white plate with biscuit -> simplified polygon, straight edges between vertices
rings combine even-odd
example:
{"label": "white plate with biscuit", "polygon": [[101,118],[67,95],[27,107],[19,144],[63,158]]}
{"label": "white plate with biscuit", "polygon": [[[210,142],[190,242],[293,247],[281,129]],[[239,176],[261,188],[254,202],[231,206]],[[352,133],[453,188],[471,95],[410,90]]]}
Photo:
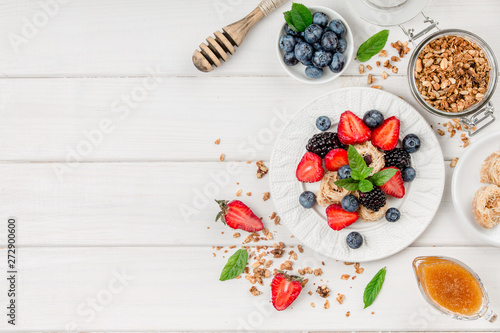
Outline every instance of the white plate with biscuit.
{"label": "white plate with biscuit", "polygon": [[[494,168],[490,172],[500,172],[497,167],[489,163],[486,168],[482,167],[485,160],[496,152],[500,152],[500,133],[495,132],[481,138],[469,147],[457,163],[453,176],[451,189],[454,207],[461,220],[467,229],[486,243],[500,247],[500,225],[495,225],[500,219],[500,197],[495,201],[495,197],[491,197],[488,205],[484,208],[484,203],[488,200],[481,200],[481,193],[477,193],[480,189],[490,185],[496,182],[486,175],[488,169]],[[495,193],[500,193],[500,188],[499,191],[488,191]],[[475,204],[473,208],[473,201]]]}

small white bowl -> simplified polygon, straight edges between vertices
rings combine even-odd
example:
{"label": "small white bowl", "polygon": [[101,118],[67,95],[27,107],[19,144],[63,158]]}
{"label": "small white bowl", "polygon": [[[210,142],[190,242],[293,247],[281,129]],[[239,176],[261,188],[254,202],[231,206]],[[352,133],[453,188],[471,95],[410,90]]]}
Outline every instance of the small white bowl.
{"label": "small white bowl", "polygon": [[347,47],[343,54],[345,58],[345,63],[344,67],[340,73],[333,73],[328,66],[323,68],[323,76],[318,79],[313,79],[306,76],[305,72],[306,66],[300,63],[294,66],[289,66],[284,63],[284,53],[279,46],[279,41],[282,36],[285,35],[285,22],[278,33],[276,44],[277,55],[283,68],[289,75],[302,82],[310,84],[320,84],[332,81],[341,75],[349,65],[354,55],[354,45],[352,33],[350,27],[342,16],[335,11],[329,8],[321,6],[311,6],[313,7],[308,7],[314,15],[315,12],[323,12],[328,16],[329,22],[335,19],[339,20],[344,24],[346,31],[344,38],[347,44]]}
{"label": "small white bowl", "polygon": [[486,229],[480,226],[476,221],[472,212],[472,201],[477,190],[481,187],[489,185],[480,182],[480,169],[483,161],[494,152],[500,150],[500,132],[492,132],[478,140],[469,146],[464,154],[459,159],[454,171],[452,180],[451,189],[454,207],[462,223],[470,234],[480,239],[485,243],[500,247],[500,224],[490,229]]}

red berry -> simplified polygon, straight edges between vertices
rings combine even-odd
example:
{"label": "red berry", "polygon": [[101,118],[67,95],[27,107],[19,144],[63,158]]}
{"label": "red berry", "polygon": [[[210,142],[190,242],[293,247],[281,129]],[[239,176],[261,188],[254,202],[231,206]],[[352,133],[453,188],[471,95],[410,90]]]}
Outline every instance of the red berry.
{"label": "red berry", "polygon": [[349,212],[343,209],[341,205],[337,204],[333,204],[328,206],[326,210],[327,220],[329,226],[334,230],[338,231],[354,223],[358,219],[358,215],[357,211],[353,212]]}
{"label": "red berry", "polygon": [[280,271],[273,279],[271,284],[272,298],[272,303],[276,310],[280,311],[284,310],[293,303],[300,293],[302,289],[302,278],[296,276],[292,276]]}
{"label": "red berry", "polygon": [[342,149],[332,149],[325,157],[325,166],[327,170],[332,171],[337,171],[341,166],[346,165],[349,163],[348,158],[348,154],[346,150]]}
{"label": "red berry", "polygon": [[311,183],[320,181],[324,175],[324,171],[322,165],[322,159],[317,155],[310,152],[306,152],[302,158],[297,167],[296,174],[296,178],[301,182],[306,182]]}
{"label": "red berry", "polygon": [[261,220],[253,213],[251,209],[242,202],[238,200],[234,200],[230,202],[223,200],[215,200],[219,205],[221,209],[216,218],[216,222],[219,218],[220,219],[231,228],[244,230],[250,232],[254,232],[262,230],[264,226]]}
{"label": "red berry", "polygon": [[371,141],[373,145],[381,149],[386,151],[393,150],[397,146],[399,138],[400,124],[400,120],[393,116],[388,118],[378,127],[373,130],[372,135]]}
{"label": "red berry", "polygon": [[389,169],[393,169],[397,170],[396,174],[384,184],[379,188],[385,193],[396,198],[400,198],[404,197],[405,193],[405,189],[403,179],[401,173],[401,172],[398,168],[394,167],[388,167],[381,170]]}
{"label": "red berry", "polygon": [[340,119],[337,132],[340,142],[346,145],[351,144],[362,143],[370,139],[371,131],[364,123],[360,118],[350,111],[345,111],[340,117]]}

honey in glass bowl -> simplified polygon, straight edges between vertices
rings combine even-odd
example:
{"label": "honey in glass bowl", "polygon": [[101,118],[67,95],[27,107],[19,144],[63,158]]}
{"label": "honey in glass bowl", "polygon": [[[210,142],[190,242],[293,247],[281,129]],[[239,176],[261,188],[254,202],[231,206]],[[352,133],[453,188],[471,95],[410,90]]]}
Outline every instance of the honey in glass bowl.
{"label": "honey in glass bowl", "polygon": [[483,317],[491,322],[495,321],[497,316],[488,308],[489,303],[487,294],[478,276],[469,267],[457,260],[445,257],[418,257],[413,261],[413,266],[421,292],[429,303],[434,307],[444,313],[458,319],[471,320]]}

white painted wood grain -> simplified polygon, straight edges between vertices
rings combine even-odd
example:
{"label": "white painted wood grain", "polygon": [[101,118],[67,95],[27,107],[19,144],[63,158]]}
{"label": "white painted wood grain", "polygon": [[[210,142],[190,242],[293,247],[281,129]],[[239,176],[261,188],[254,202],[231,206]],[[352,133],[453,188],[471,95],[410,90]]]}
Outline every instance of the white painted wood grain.
{"label": "white painted wood grain", "polygon": [[[500,308],[500,292],[497,281],[499,268],[483,258],[486,250],[491,257],[500,255],[499,248],[472,249],[462,248],[411,248],[388,259],[364,265],[365,271],[354,280],[344,281],[339,278],[343,274],[354,274],[354,267],[316,256],[306,249],[294,266],[294,271],[303,266],[322,267],[324,280],[308,275],[310,281],[291,309],[281,312],[274,311],[269,303],[270,294],[268,278],[263,286],[257,287],[264,294],[254,298],[248,291],[250,284],[244,279],[219,282],[218,277],[227,257],[222,259],[223,250],[215,251],[208,247],[174,247],[168,248],[40,248],[22,249],[19,254],[20,261],[18,286],[19,294],[18,324],[15,328],[7,326],[4,320],[0,321],[2,331],[31,330],[65,331],[72,322],[77,325],[72,331],[153,330],[288,330],[422,330],[499,330],[500,323],[491,324],[483,320],[465,322],[452,319],[433,311],[419,293],[411,267],[412,260],[419,255],[450,255],[467,263],[480,275],[489,293],[493,308]],[[362,310],[362,296],[364,287],[375,273],[385,265],[388,271],[385,284],[375,303],[366,310]],[[306,293],[324,282],[331,289],[330,310],[323,309],[324,300],[315,293],[311,296]],[[115,279],[117,272],[132,277],[122,284]],[[334,300],[338,292],[347,295],[344,304],[340,305]],[[213,258],[212,252],[217,252],[217,257]],[[317,308],[309,306],[313,301]],[[350,310],[350,318],[344,315]],[[94,299],[95,307],[90,305]],[[5,305],[5,298],[0,303]]]}
{"label": "white painted wood grain", "polygon": [[[236,190],[243,189],[242,200],[251,206],[258,216],[264,217],[264,223],[272,231],[276,231],[275,241],[282,241],[288,244],[301,244],[298,239],[290,238],[290,233],[285,226],[276,226],[268,218],[275,209],[271,199],[263,203],[263,192],[269,191],[268,177],[258,180],[255,175],[256,164],[236,163],[234,169],[229,162],[196,163],[88,163],[77,166],[72,173],[63,176],[61,183],[53,170],[54,164],[42,163],[30,163],[0,164],[0,174],[2,181],[0,196],[0,216],[16,216],[19,221],[19,244],[23,246],[154,246],[219,245],[242,244],[246,233],[239,239],[232,239],[234,230],[213,221],[219,209],[212,199],[236,199]],[[428,229],[412,246],[485,246],[480,240],[470,236],[459,222],[451,201],[450,184],[453,169],[446,166],[447,177],[442,206]],[[6,240],[5,230],[0,227],[0,244],[4,245]],[[252,196],[245,196],[250,191]]]}
{"label": "white painted wood grain", "polygon": [[[148,66],[158,67],[163,75],[200,76],[208,75],[197,71],[191,63],[191,56],[194,50],[206,37],[230,23],[240,19],[256,7],[258,1],[221,0],[201,1],[190,0],[186,1],[143,0],[138,4],[137,0],[81,1],[66,1],[50,16],[45,14],[40,4],[47,1],[1,1],[0,6],[0,30],[4,36],[0,40],[0,74],[7,76],[88,76],[103,75],[107,76],[146,75]],[[252,30],[230,61],[209,76],[248,75],[286,75],[279,65],[275,50],[276,34],[283,21],[281,13],[289,7],[289,3],[261,22]],[[499,26],[493,24],[500,14],[500,6],[496,0],[469,1],[465,0],[432,0],[425,12],[439,21],[442,28],[460,28],[479,33],[493,48],[496,53],[500,55]],[[348,5],[348,1],[334,0],[306,0],[305,5],[326,5],[339,12],[351,26],[357,46],[381,28],[367,24]],[[390,41],[404,40],[404,35],[398,27],[392,27]],[[357,63],[353,62],[347,73],[357,74]],[[408,26],[423,26],[418,18]],[[27,22],[39,24],[29,31]],[[405,72],[405,66],[401,66],[400,74]]]}
{"label": "white painted wood grain", "polygon": [[[282,115],[292,115],[319,96],[337,88],[355,86],[366,86],[366,77],[344,76],[331,84],[320,86],[304,85],[286,77],[204,78],[159,78],[158,86],[141,95],[145,79],[89,79],[0,79],[0,113],[2,117],[0,124],[0,160],[9,161],[87,161],[216,161],[223,152],[228,160],[269,159],[273,144],[285,122]],[[446,119],[429,115],[414,100],[404,77],[394,77],[384,80],[378,77],[385,90],[402,97],[418,109],[433,126]],[[463,152],[458,134],[455,138],[439,137],[445,158],[450,160]],[[100,139],[96,133],[104,119],[109,119],[111,129]],[[500,130],[500,122],[498,120],[483,133]],[[500,106],[500,95],[493,96],[493,102]],[[157,83],[151,78],[145,83],[149,87]],[[222,141],[218,147],[212,142],[221,137]],[[75,158],[73,151],[80,151]]]}

